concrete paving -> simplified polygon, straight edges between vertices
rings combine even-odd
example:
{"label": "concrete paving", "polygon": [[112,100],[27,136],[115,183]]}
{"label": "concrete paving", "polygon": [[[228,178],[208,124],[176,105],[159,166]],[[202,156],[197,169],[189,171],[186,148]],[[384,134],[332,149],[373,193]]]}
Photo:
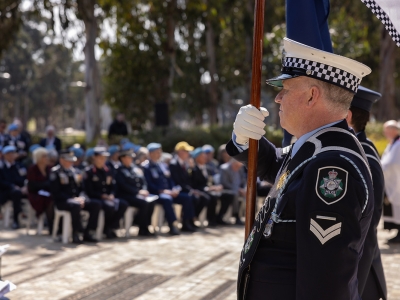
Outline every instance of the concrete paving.
{"label": "concrete paving", "polygon": [[[11,247],[2,260],[2,278],[9,280],[17,285],[17,289],[7,295],[10,300],[29,300],[33,299],[48,300],[108,299],[117,300],[127,299],[154,300],[182,299],[199,300],[211,299],[224,300],[236,299],[236,280],[239,255],[243,241],[243,227],[232,226],[213,229],[206,229],[194,234],[184,234],[175,238],[162,234],[156,238],[144,239],[136,237],[136,228],[131,228],[132,237],[127,239],[123,238],[113,241],[103,241],[95,245],[65,245],[53,241],[47,236],[35,236],[35,230],[31,230],[31,235],[27,235],[24,229],[16,231],[0,229],[0,244],[10,243]],[[379,236],[389,293],[389,300],[400,300],[400,246],[386,245],[385,241],[396,233],[379,230]]]}

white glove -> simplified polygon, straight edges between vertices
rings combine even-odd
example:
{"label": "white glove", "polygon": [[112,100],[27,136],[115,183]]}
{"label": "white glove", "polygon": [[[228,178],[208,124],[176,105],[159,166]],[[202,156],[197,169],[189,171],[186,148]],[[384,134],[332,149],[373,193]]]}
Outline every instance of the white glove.
{"label": "white glove", "polygon": [[251,105],[247,105],[240,108],[235,121],[233,125],[234,129],[233,131],[236,136],[236,143],[240,145],[246,145],[250,139],[260,140],[265,133],[264,127],[265,127],[264,119],[269,115],[268,109],[261,107],[259,111],[256,107]]}

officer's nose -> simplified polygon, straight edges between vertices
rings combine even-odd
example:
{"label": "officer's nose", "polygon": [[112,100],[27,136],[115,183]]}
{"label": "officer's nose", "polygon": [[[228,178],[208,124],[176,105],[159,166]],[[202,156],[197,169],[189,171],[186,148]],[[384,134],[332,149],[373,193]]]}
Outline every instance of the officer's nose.
{"label": "officer's nose", "polygon": [[283,94],[283,90],[282,90],[276,95],[275,100],[275,102],[280,104],[282,99]]}

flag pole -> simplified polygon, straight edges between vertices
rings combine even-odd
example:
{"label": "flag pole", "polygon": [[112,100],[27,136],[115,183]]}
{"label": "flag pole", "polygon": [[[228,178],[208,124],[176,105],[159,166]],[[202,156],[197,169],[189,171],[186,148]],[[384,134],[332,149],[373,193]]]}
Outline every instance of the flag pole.
{"label": "flag pole", "polygon": [[[261,85],[262,59],[263,53],[264,16],[265,6],[265,0],[255,0],[254,23],[253,44],[252,67],[252,72],[251,93],[250,104],[260,109]],[[257,183],[257,169],[258,147],[258,141],[256,140],[250,139],[249,143],[248,158],[248,178],[247,183],[246,206],[245,235],[245,239],[247,239],[253,225],[255,214]]]}

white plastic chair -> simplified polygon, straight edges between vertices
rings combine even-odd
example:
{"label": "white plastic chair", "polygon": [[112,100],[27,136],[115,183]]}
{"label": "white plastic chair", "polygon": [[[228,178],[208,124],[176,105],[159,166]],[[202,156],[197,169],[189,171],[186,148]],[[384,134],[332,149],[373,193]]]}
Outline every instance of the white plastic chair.
{"label": "white plastic chair", "polygon": [[152,219],[151,223],[153,227],[155,232],[160,232],[164,221],[164,215],[165,213],[162,205],[160,204],[156,204],[152,215]]}
{"label": "white plastic chair", "polygon": [[3,224],[5,228],[9,228],[10,227],[10,223],[12,215],[13,206],[12,205],[12,201],[10,200],[3,205]]}
{"label": "white plastic chair", "polygon": [[60,218],[64,219],[63,220],[62,231],[62,243],[66,244],[67,243],[69,242],[69,239],[72,233],[72,220],[71,215],[69,211],[57,210],[59,209],[55,208],[55,216],[54,220],[52,236],[55,241],[57,235]]}
{"label": "white plastic chair", "polygon": [[[34,218],[35,218],[35,211],[30,204],[29,202],[27,205],[28,209],[28,211],[27,215],[28,215],[26,227],[26,234],[29,235],[29,231]],[[43,213],[38,217],[37,224],[37,230],[36,234],[38,235],[41,235],[44,227],[44,213]]]}
{"label": "white plastic chair", "polygon": [[125,236],[127,239],[130,235],[130,233],[129,231],[134,219],[135,214],[137,211],[138,210],[134,207],[129,206],[126,211],[124,216],[124,220]]}

